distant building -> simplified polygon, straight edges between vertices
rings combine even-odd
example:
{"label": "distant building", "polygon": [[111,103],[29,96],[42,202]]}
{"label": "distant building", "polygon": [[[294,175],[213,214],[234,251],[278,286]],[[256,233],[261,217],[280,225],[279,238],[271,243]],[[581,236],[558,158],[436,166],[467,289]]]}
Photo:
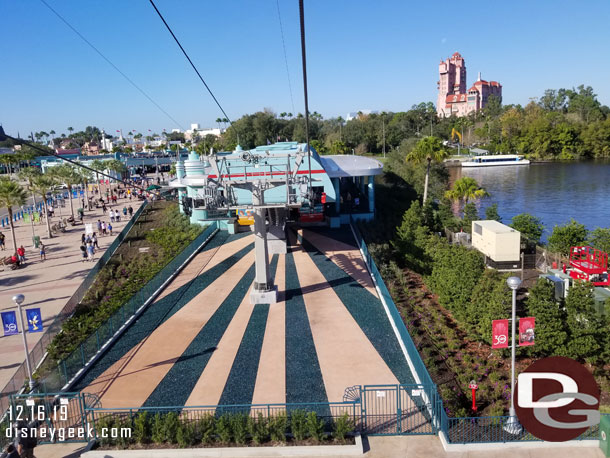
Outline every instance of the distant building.
{"label": "distant building", "polygon": [[82,154],[85,155],[89,156],[94,155],[98,155],[100,152],[101,148],[99,144],[97,142],[91,141],[92,142],[87,142],[83,145],[82,150]]}
{"label": "distant building", "polygon": [[466,90],[466,69],[465,60],[457,51],[449,58],[439,63],[438,99],[437,102],[437,113],[439,117],[447,117],[453,115],[461,117],[480,110],[486,106],[490,94],[502,99],[502,85],[496,81],[486,81],[481,79],[480,72],[477,80],[470,89]]}
{"label": "distant building", "polygon": [[360,116],[364,116],[372,114],[378,114],[379,112],[375,110],[375,111],[364,109],[365,110],[360,110],[357,112],[351,112],[346,115],[346,122],[354,119],[358,119]]}

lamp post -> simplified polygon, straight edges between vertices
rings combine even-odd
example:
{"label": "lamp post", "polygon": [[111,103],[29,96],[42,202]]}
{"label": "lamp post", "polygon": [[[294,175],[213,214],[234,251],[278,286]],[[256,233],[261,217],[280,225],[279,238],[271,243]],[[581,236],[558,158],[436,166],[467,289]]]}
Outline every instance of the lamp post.
{"label": "lamp post", "polygon": [[515,435],[521,433],[522,428],[516,416],[516,412],[514,406],[515,369],[515,349],[516,347],[515,342],[516,312],[516,292],[521,283],[521,278],[512,276],[507,279],[507,283],[512,292],[512,310],[511,341],[511,394],[510,398],[511,400],[509,414],[510,418],[504,427],[504,430],[511,434]]}
{"label": "lamp post", "polygon": [[29,386],[31,392],[34,389],[35,385],[32,375],[32,370],[30,361],[26,335],[26,328],[25,328],[22,314],[21,305],[25,298],[23,294],[16,294],[12,299],[15,303],[17,305],[19,318],[20,319],[21,329],[23,340],[24,345],[26,366],[27,368],[29,380]]}

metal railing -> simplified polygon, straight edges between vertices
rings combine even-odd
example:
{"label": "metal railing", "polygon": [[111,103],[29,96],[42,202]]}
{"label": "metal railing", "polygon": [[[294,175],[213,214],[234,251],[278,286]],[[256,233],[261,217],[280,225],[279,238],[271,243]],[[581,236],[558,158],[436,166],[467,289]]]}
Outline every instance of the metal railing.
{"label": "metal railing", "polygon": [[[134,214],[131,219],[106,250],[89,272],[77,289],[69,299],[50,325],[46,329],[40,339],[32,348],[29,353],[31,362],[37,367],[42,361],[46,352],[46,348],[57,334],[61,331],[62,324],[72,315],[76,307],[82,300],[86,292],[93,283],[96,276],[105,265],[125,238],[145,208],[146,204],[145,202]],[[28,378],[27,368],[24,361],[18,368],[14,375],[0,392],[0,413],[5,412],[9,406],[9,401],[8,396],[18,392],[24,387],[24,383]]]}
{"label": "metal railing", "polygon": [[55,370],[41,382],[42,388],[45,392],[52,392],[59,391],[73,379],[101,350],[106,348],[108,343],[126,324],[130,319],[140,312],[141,308],[147,306],[154,301],[165,285],[178,274],[192,256],[199,252],[213,234],[218,230],[216,224],[212,224],[204,231],[164,267],[147,283],[115,312],[69,355],[60,362]]}
{"label": "metal railing", "polygon": [[[504,430],[504,427],[510,418],[509,416],[495,416],[493,417],[475,417],[453,418],[446,417],[443,430],[448,443],[453,444],[463,444],[509,442],[540,441],[539,439],[528,432],[524,429],[520,434],[513,435]],[[598,440],[600,435],[599,424],[589,428],[575,440]],[[609,414],[602,414],[602,416],[608,416]]]}
{"label": "metal railing", "polygon": [[397,331],[403,343],[415,373],[417,383],[436,386],[433,381],[417,349],[389,292],[378,269],[356,224],[351,218],[351,227],[357,243],[364,257],[371,274],[375,281],[383,301],[387,304],[393,326]]}

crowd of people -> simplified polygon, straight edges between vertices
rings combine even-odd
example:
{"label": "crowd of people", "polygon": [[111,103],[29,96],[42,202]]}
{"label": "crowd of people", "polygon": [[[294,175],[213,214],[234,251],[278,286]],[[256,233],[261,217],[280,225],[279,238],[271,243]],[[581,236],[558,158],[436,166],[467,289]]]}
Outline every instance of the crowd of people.
{"label": "crowd of people", "polygon": [[[118,199],[127,199],[131,200],[136,195],[136,191],[126,188],[116,188],[118,189],[107,190],[105,194],[105,198],[99,190],[95,189],[96,196],[93,202],[91,198],[86,202],[83,197],[82,204],[84,210],[86,203],[91,211],[94,205],[97,208],[101,208],[104,216],[108,215],[108,220],[102,219],[97,219],[97,232],[82,233],[80,248],[82,255],[81,262],[89,261],[94,262],[96,250],[99,250],[98,236],[113,236],[113,224],[120,222],[122,217],[125,221],[133,216],[134,210],[131,204],[125,204],[122,209],[117,207]],[[10,265],[14,269],[24,266],[26,261],[25,253],[25,249],[22,244],[13,255],[9,257],[3,258],[4,264]],[[39,253],[41,262],[46,260],[47,248],[40,240],[38,244]],[[6,237],[4,233],[0,232],[0,250],[6,251]],[[54,212],[53,204],[47,205],[49,217],[53,217]],[[83,210],[79,209],[80,220],[83,221]]]}

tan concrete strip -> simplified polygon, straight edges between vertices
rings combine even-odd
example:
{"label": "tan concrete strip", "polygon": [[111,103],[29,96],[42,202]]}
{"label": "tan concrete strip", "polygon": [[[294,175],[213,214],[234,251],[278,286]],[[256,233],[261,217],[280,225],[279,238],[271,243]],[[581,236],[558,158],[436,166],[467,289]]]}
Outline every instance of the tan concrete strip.
{"label": "tan concrete strip", "polygon": [[286,377],[285,350],[286,346],[285,339],[285,255],[279,255],[275,281],[278,288],[278,302],[270,305],[262,347],[253,397],[252,404],[281,403],[286,403]]}
{"label": "tan concrete strip", "polygon": [[377,297],[377,292],[368,271],[364,261],[359,250],[349,245],[309,230],[299,230],[300,234],[317,249],[322,252],[335,264],[358,282],[362,286],[366,288],[370,293]]}
{"label": "tan concrete strip", "polygon": [[[252,237],[243,237],[239,239],[221,246],[219,250],[208,250],[212,253],[204,252],[197,256],[176,278],[163,292],[172,287],[177,280],[182,281],[184,285],[191,279],[187,269],[199,257],[198,263],[203,263],[205,256],[200,255],[213,256],[197,275],[201,275],[210,269],[234,254],[252,242]],[[146,340],[146,338],[131,349],[120,359],[98,377],[87,387],[83,391],[100,395],[106,392],[107,388],[119,375],[135,354]],[[184,281],[185,276],[188,280]]]}
{"label": "tan concrete strip", "polygon": [[253,242],[253,236],[246,236],[222,245],[214,249],[207,250],[198,254],[168,286],[164,290],[158,297],[155,302],[161,299],[186,284],[194,278],[204,272],[210,269],[242,249],[249,244]]}
{"label": "tan concrete strip", "polygon": [[300,250],[293,252],[297,273],[301,287],[304,292],[304,300],[307,311],[318,358],[329,402],[341,401],[346,387],[356,385],[397,384],[398,381],[368,339],[306,252]]}
{"label": "tan concrete strip", "polygon": [[186,402],[185,405],[190,406],[217,405],[220,399],[240,345],[254,307],[250,302],[249,294],[250,288],[243,299],[229,325],[226,329],[217,347],[214,351],[209,361]]}
{"label": "tan concrete strip", "polygon": [[186,305],[149,335],[127,363],[108,385],[106,391],[102,393],[101,402],[104,407],[137,407],[142,405],[195,337],[226,298],[234,286],[252,265],[255,256],[251,251]]}

